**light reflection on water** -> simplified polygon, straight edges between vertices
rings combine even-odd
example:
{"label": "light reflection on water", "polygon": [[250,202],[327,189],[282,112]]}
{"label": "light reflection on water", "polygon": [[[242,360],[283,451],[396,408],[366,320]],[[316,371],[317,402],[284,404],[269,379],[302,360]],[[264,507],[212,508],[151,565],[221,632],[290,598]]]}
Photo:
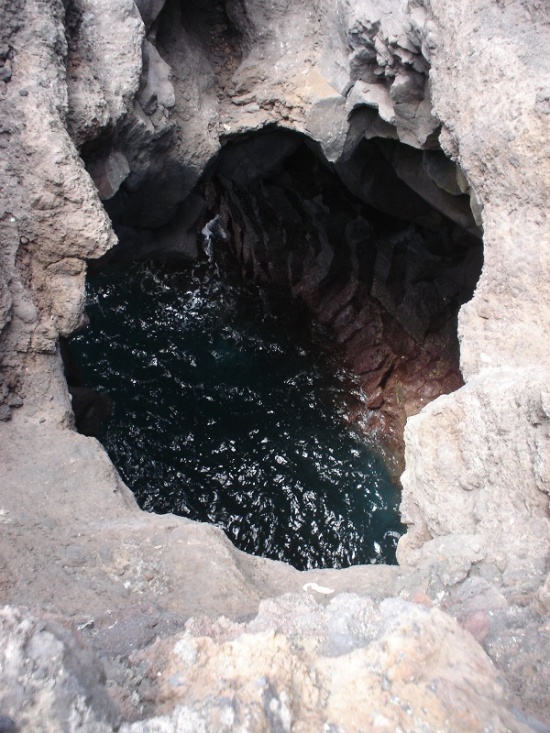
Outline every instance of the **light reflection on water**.
{"label": "light reflection on water", "polygon": [[277,305],[257,287],[225,284],[204,264],[180,273],[158,265],[144,264],[104,272],[90,281],[88,288],[90,327],[72,343],[90,386],[108,392],[114,401],[114,414],[102,439],[110,457],[144,509],[161,513],[170,512],[220,526],[237,546],[244,551],[288,562],[301,569],[395,561],[395,547],[401,528],[397,511],[398,492],[380,458],[342,424],[337,412],[341,386],[318,349],[313,349],[305,321],[293,310]]}

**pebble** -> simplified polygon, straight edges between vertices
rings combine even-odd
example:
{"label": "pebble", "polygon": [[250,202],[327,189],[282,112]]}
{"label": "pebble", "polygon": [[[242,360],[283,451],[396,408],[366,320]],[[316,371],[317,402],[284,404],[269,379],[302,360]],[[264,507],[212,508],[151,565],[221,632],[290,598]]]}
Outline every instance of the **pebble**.
{"label": "pebble", "polygon": [[9,396],[8,401],[7,403],[10,408],[18,408],[22,406],[23,402],[22,398],[18,395],[14,393]]}
{"label": "pebble", "polygon": [[11,68],[9,64],[7,63],[2,67],[0,67],[0,81],[8,82],[11,80],[12,74]]}
{"label": "pebble", "polygon": [[66,547],[64,555],[64,564],[70,567],[78,567],[84,565],[86,562],[86,554],[85,550],[83,546],[78,544],[71,544]]}
{"label": "pebble", "polygon": [[0,421],[1,421],[5,422],[10,420],[11,418],[11,412],[10,408],[7,404],[4,404],[0,405]]}

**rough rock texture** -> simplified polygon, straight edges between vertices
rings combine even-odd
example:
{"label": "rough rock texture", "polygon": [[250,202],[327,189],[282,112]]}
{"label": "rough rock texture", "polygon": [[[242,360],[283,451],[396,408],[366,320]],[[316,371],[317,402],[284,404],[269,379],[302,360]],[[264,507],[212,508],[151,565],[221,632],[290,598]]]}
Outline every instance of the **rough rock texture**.
{"label": "rough rock texture", "polygon": [[[102,665],[83,638],[70,632],[53,619],[37,620],[7,606],[0,613],[2,666],[0,676],[4,730],[83,730],[101,733],[120,729],[123,733],[201,731],[306,731],[326,729],[338,731],[446,731],[470,733],[485,731],[526,733],[531,730],[523,713],[511,707],[505,683],[471,635],[441,611],[394,599],[377,602],[351,594],[340,594],[325,607],[304,596],[292,595],[261,603],[257,617],[247,623],[235,623],[225,619],[188,621],[184,632],[155,642],[144,650],[129,654],[126,673],[140,679],[132,700],[121,700],[115,687],[106,688]],[[133,716],[143,712],[154,701],[158,715],[120,726],[120,707],[134,705]]]}
{"label": "rough rock texture", "polygon": [[[498,1],[388,0],[384,2],[255,0],[195,2],[133,0],[0,0],[0,242],[1,450],[0,515],[4,534],[0,562],[1,599],[33,611],[3,610],[0,621],[0,726],[5,730],[111,730],[124,720],[123,730],[334,730],[550,730],[549,643],[550,580],[548,574],[550,451],[547,344],[550,333],[548,217],[550,90],[550,15],[543,0]],[[116,241],[100,195],[124,244],[145,252],[152,242],[182,256],[195,256],[194,232],[204,213],[205,200],[193,190],[222,144],[272,125],[307,135],[355,196],[367,204],[422,226],[436,226],[443,215],[478,237],[483,224],[484,268],[475,296],[458,315],[463,388],[430,404],[407,424],[403,511],[412,528],[399,547],[400,568],[357,568],[301,574],[291,568],[238,553],[217,530],[170,517],[141,514],[97,442],[71,431],[72,413],[57,343],[82,323],[86,261],[101,257]],[[407,196],[381,197],[376,175],[385,169],[407,187]],[[298,595],[265,603],[256,617],[259,602],[290,591]],[[395,140],[412,147],[409,155],[395,154]],[[365,155],[376,147],[379,165]]]}
{"label": "rough rock texture", "polygon": [[[435,112],[445,121],[444,147],[459,160],[483,209],[485,267],[474,300],[462,310],[460,327],[462,368],[467,378],[487,367],[522,367],[548,363],[546,344],[550,320],[549,305],[544,294],[549,275],[550,255],[546,246],[549,179],[547,142],[550,120],[547,104],[550,69],[548,57],[542,50],[547,47],[550,30],[550,10],[543,2],[505,3],[505,9],[497,3],[481,3],[475,14],[446,8],[442,2],[429,2],[429,9],[433,16],[433,55],[437,68],[432,75]],[[472,95],[471,84],[472,73],[479,79],[478,93]],[[481,109],[491,109],[491,115],[481,115]],[[501,93],[516,88],[516,94]],[[444,78],[448,69],[451,78]]]}
{"label": "rough rock texture", "polygon": [[51,620],[34,619],[10,607],[4,607],[0,612],[0,653],[2,660],[0,675],[1,684],[0,701],[2,731],[29,730],[37,731],[58,730],[84,730],[93,733],[106,733],[113,730],[112,724],[118,719],[118,712],[107,695],[103,668],[93,654],[66,629]]}
{"label": "rough rock texture", "polygon": [[[430,539],[447,535],[475,536],[485,558],[495,564],[506,575],[509,560],[513,573],[525,573],[527,577],[544,576],[550,548],[547,523],[548,497],[550,493],[550,454],[547,447],[550,434],[548,375],[544,369],[530,370],[486,370],[474,378],[456,395],[440,398],[409,422],[407,446],[409,461],[402,481],[407,488],[402,506],[403,517],[410,529],[401,543],[400,551],[405,561],[414,561],[414,549]],[[472,435],[476,435],[481,445],[475,453],[470,448]],[[521,471],[521,492],[511,479]],[[444,480],[449,489],[443,495],[440,489]],[[437,438],[449,434],[453,438],[444,442]]]}
{"label": "rough rock texture", "polygon": [[[130,170],[102,195],[115,225],[141,230],[157,229],[156,248],[162,239],[162,230],[183,203],[205,168],[222,145],[243,135],[274,125],[300,132],[317,142],[328,161],[334,162],[345,183],[360,197],[401,215],[407,206],[410,217],[438,220],[426,203],[480,235],[466,202],[470,185],[449,159],[441,163],[436,136],[440,122],[432,115],[424,34],[425,12],[418,7],[408,16],[406,3],[399,0],[359,9],[353,2],[305,5],[257,1],[223,3],[216,0],[185,5],[169,0],[147,36],[141,85],[132,112],[109,144],[85,154],[94,180],[101,181],[113,166],[112,154],[124,154]],[[380,195],[380,171],[365,171],[365,154],[355,155],[362,141],[372,138],[388,138],[384,164],[394,169],[393,189],[406,182],[406,197]],[[409,152],[407,159],[395,154],[392,139],[426,150]]]}
{"label": "rough rock texture", "polygon": [[[113,6],[107,1],[71,0],[65,4],[65,31],[67,38],[66,78],[69,103],[67,121],[67,126],[73,140],[79,145],[92,140],[107,128],[112,128],[130,109],[139,82],[142,69],[142,49],[143,27],[134,2],[122,2]],[[118,49],[113,48],[111,36],[113,26],[120,30],[117,34]],[[104,62],[106,54],[116,66],[116,74]],[[112,57],[113,50],[117,55]]]}
{"label": "rough rock texture", "polygon": [[179,730],[182,717],[191,730],[260,730],[305,731],[328,729],[342,731],[448,731],[470,733],[490,728],[495,731],[528,731],[509,710],[509,700],[495,670],[471,636],[438,609],[428,609],[395,599],[378,603],[349,594],[341,594],[323,608],[314,601],[291,595],[261,603],[257,617],[247,624],[233,624],[222,618],[214,624],[190,621],[184,633],[168,642],[158,642],[143,657],[142,667],[153,682],[161,707],[176,708],[172,715],[121,728],[125,731],[155,731],[164,721],[166,731]]}
{"label": "rough rock texture", "polygon": [[[26,389],[21,385],[22,361],[31,361],[27,368],[34,371],[43,354],[55,353],[58,334],[69,334],[82,322],[86,260],[101,255],[116,242],[109,222],[68,132],[69,94],[64,65],[67,49],[63,23],[64,12],[61,3],[54,3],[46,13],[41,2],[4,3],[1,8],[6,24],[2,23],[2,43],[9,44],[12,76],[0,85],[1,126],[0,143],[3,151],[2,198],[0,221],[2,246],[0,252],[3,279],[0,300],[2,344],[2,372],[6,405],[9,391],[22,398]],[[120,83],[130,97],[138,81],[140,58],[135,52],[136,40],[130,26],[126,41],[132,48],[132,68],[127,74],[121,73]],[[90,88],[87,78],[80,79],[88,105],[97,108],[104,106],[103,123],[110,119],[107,103],[98,86]],[[123,40],[112,54],[120,61],[125,60],[126,48]],[[85,111],[71,110],[74,126]],[[116,105],[119,116],[121,103],[117,96]],[[130,13],[134,4],[127,2]],[[120,63],[122,73],[127,64]]]}
{"label": "rough rock texture", "polygon": [[[434,109],[445,125],[441,137],[444,148],[460,162],[483,209],[484,243],[484,269],[473,300],[461,310],[459,326],[462,372],[468,383],[463,390],[430,405],[423,415],[409,421],[407,467],[404,477],[404,512],[414,524],[411,534],[404,540],[399,554],[404,563],[417,557],[415,548],[431,538],[455,534],[473,535],[482,541],[482,552],[505,571],[544,575],[548,570],[548,518],[549,452],[546,392],[550,376],[546,346],[550,317],[546,285],[549,273],[547,206],[550,174],[545,146],[550,120],[541,101],[549,80],[547,59],[538,52],[550,40],[549,10],[541,3],[512,4],[504,8],[492,3],[480,3],[475,15],[431,1],[431,55]],[[479,93],[473,94],[469,78],[480,77]],[[513,96],[502,91],[518,88]]]}
{"label": "rough rock texture", "polygon": [[[368,437],[372,435],[401,473],[403,427],[408,416],[415,414],[428,402],[463,385],[459,370],[456,316],[460,305],[471,298],[481,265],[481,244],[477,238],[446,220],[437,230],[409,221],[395,220],[352,196],[339,178],[297,136],[279,131],[269,131],[227,146],[220,156],[215,177],[203,187],[211,221],[207,226],[212,232],[211,255],[222,259],[228,248],[240,264],[244,276],[289,295],[300,309],[304,305],[323,334],[320,344],[336,363],[345,366],[357,396],[345,409],[346,419]],[[399,179],[386,165],[380,175],[379,194],[397,205]],[[379,142],[362,152],[384,163]],[[408,201],[412,191],[403,186],[403,201]]]}

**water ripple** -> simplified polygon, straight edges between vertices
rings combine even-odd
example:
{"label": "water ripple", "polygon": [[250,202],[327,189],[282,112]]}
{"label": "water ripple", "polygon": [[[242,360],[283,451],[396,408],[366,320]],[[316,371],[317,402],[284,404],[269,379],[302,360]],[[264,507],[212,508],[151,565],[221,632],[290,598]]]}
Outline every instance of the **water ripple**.
{"label": "water ripple", "polygon": [[114,400],[114,414],[102,440],[119,471],[144,509],[161,513],[170,512],[220,526],[238,547],[245,551],[288,562],[301,569],[317,567],[344,567],[352,564],[395,561],[395,546],[401,531],[397,510],[398,494],[380,457],[340,423],[343,379],[327,371],[326,359],[312,346],[310,334],[296,311],[273,305],[268,296],[252,286],[230,286],[202,265],[181,273],[158,266],[140,264],[125,270],[109,270],[88,283],[89,328],[72,342],[91,386],[108,392]]}

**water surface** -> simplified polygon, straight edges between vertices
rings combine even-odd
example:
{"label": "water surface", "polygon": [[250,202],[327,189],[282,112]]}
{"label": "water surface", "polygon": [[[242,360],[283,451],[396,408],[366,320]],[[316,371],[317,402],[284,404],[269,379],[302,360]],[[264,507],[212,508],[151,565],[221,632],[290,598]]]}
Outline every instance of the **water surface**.
{"label": "water surface", "polygon": [[395,545],[402,530],[397,512],[398,492],[379,456],[343,424],[340,413],[343,386],[322,351],[316,347],[306,315],[289,305],[286,295],[278,300],[252,285],[229,284],[210,263],[178,271],[164,265],[140,264],[107,270],[88,282],[89,327],[71,343],[90,387],[108,392],[115,408],[102,440],[112,460],[144,509],[161,513],[168,512],[217,525],[244,551],[288,562],[298,568],[345,567],[354,564],[395,561]]}

